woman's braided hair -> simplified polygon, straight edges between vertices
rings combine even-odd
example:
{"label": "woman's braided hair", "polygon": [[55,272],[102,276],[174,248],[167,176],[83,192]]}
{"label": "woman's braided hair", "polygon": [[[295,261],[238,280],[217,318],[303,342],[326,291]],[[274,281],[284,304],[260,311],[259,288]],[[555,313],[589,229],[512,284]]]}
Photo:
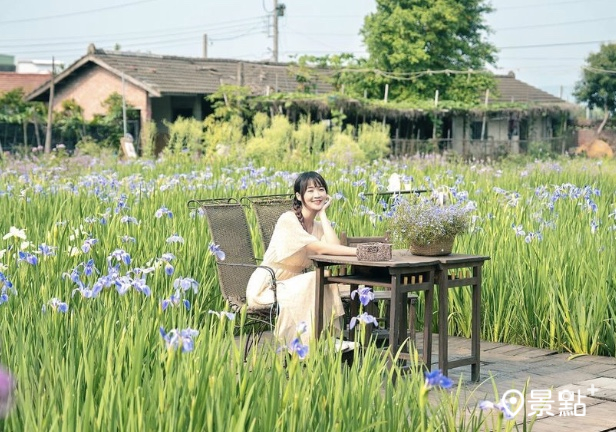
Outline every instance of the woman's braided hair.
{"label": "woman's braided hair", "polygon": [[325,188],[326,192],[328,191],[327,183],[321,175],[314,171],[310,171],[300,174],[296,179],[294,185],[294,194],[292,208],[303,228],[307,231],[305,226],[304,219],[302,212],[302,202],[297,198],[297,194],[303,197],[308,187],[312,186]]}

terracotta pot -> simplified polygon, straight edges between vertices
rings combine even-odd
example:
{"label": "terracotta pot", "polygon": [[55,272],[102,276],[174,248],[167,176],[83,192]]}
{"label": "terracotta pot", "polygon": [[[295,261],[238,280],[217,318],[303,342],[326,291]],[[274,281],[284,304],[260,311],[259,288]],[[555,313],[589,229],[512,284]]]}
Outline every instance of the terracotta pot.
{"label": "terracotta pot", "polygon": [[442,256],[451,254],[455,237],[449,238],[444,238],[434,242],[427,245],[415,245],[411,244],[409,248],[411,253],[414,255],[423,256]]}

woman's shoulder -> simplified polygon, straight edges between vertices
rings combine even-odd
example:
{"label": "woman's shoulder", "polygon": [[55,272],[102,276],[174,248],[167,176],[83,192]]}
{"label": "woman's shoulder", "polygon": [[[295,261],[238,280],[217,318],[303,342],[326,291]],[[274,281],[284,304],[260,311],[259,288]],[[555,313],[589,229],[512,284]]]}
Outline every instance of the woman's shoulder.
{"label": "woman's shoulder", "polygon": [[290,210],[289,210],[285,212],[279,217],[279,220],[287,221],[292,220],[298,220],[296,215],[294,211]]}

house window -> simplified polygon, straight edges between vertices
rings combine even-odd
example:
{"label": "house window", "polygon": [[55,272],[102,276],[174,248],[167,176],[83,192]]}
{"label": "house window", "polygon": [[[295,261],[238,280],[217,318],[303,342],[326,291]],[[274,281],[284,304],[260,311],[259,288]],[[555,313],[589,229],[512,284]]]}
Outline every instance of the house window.
{"label": "house window", "polygon": [[[471,133],[471,139],[474,140],[478,140],[482,139],[481,132],[482,134],[482,121],[476,121],[471,123],[470,131]],[[484,136],[488,136],[488,125],[486,121]]]}
{"label": "house window", "polygon": [[174,108],[172,114],[172,121],[174,122],[180,117],[187,119],[188,118],[192,118],[193,116],[193,109],[191,108]]}

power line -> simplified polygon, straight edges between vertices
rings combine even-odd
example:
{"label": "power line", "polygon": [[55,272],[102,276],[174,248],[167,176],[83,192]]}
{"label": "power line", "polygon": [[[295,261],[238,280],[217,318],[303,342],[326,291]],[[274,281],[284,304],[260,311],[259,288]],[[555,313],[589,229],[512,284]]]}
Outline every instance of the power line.
{"label": "power line", "polygon": [[[96,44],[115,43],[129,43],[134,44],[140,41],[147,41],[152,39],[159,40],[166,37],[195,35],[190,37],[196,40],[196,36],[203,33],[203,28],[198,30],[189,30],[177,32],[158,33],[151,35],[146,35],[128,38],[123,39],[117,35],[108,37],[102,39],[92,38],[77,40],[73,39],[70,43],[65,42],[53,41],[45,43],[15,44],[4,45],[0,44],[0,48],[5,49],[25,49],[34,47],[52,49],[56,47],[82,46],[94,41]],[[229,40],[236,39],[243,36],[247,32],[262,27],[264,23],[256,21],[247,29],[245,25],[229,27],[225,30],[210,32],[208,30],[208,35],[213,35],[212,40]]]}
{"label": "power line", "polygon": [[[252,25],[262,22],[268,17],[265,16],[258,16],[244,19],[220,22],[217,24],[200,24],[195,26],[185,27],[187,26],[168,28],[167,31],[174,31],[178,30],[187,32],[199,30],[206,30],[209,32],[213,32],[237,29],[243,29],[245,26]],[[136,31],[117,33],[110,33],[95,35],[67,36],[54,39],[47,38],[23,39],[3,39],[2,42],[39,42],[44,41],[48,42],[61,43],[65,41],[75,42],[75,39],[90,40],[98,38],[107,38],[111,37],[116,38],[131,35],[142,35],[146,34],[163,35],[168,33],[161,33],[160,29],[152,29],[154,30]],[[25,44],[8,44],[2,43],[0,46],[4,47],[19,46],[25,46]]]}
{"label": "power line", "polygon": [[525,45],[511,46],[499,47],[497,48],[501,50],[510,49],[517,49],[538,48],[564,46],[585,45],[607,43],[613,43],[609,41],[604,40],[600,41],[595,41],[575,42],[555,43],[547,44]]}
{"label": "power line", "polygon": [[[151,36],[146,39],[156,39],[154,40],[145,40],[137,41],[134,39],[125,40],[119,39],[99,40],[95,41],[96,45],[104,46],[119,43],[122,47],[129,48],[156,47],[169,46],[169,44],[175,44],[178,42],[186,42],[182,46],[194,43],[199,40],[194,36],[188,36],[177,34],[167,36],[181,36],[179,37],[173,37],[163,38]],[[53,52],[54,54],[83,53],[83,47],[69,46],[64,44],[59,48],[55,48],[40,50],[26,50],[20,51],[20,55],[46,53]],[[216,38],[211,40],[219,42],[237,39],[253,34],[262,33],[264,30],[256,31],[261,27],[255,26],[250,28],[246,29],[241,33],[230,36]],[[109,46],[110,50],[114,47]]]}
{"label": "power line", "polygon": [[508,6],[495,9],[497,11],[503,10],[518,9],[534,8],[541,7],[547,7],[560,5],[571,4],[581,4],[585,5],[588,3],[595,1],[606,1],[604,0],[568,0],[564,1],[545,3],[535,3],[522,5]]}
{"label": "power line", "polygon": [[611,17],[607,17],[592,19],[583,20],[571,21],[556,23],[545,23],[533,25],[529,25],[509,27],[495,29],[496,32],[503,31],[524,29],[554,27],[576,24],[588,23],[595,22],[603,21],[616,20],[616,15]]}
{"label": "power line", "polygon": [[108,6],[100,8],[88,10],[84,11],[72,12],[61,14],[40,17],[26,18],[10,20],[0,21],[0,24],[10,24],[27,22],[31,22],[54,19],[67,17],[72,16],[82,15],[96,13],[103,11],[123,8],[139,4],[148,3],[154,2],[158,0],[140,0],[135,2],[118,5]]}

